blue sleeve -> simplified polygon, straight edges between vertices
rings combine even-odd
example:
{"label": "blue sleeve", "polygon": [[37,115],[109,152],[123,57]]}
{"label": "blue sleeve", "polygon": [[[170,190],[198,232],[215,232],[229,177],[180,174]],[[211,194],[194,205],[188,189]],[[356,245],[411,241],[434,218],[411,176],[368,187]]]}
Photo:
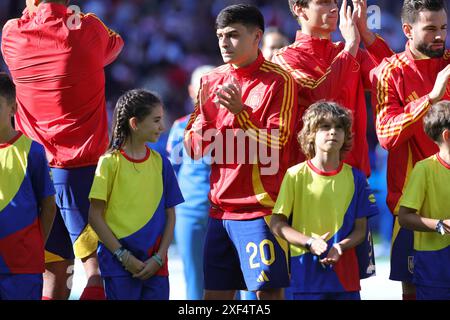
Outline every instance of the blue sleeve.
{"label": "blue sleeve", "polygon": [[176,121],[173,125],[169,133],[167,144],[167,151],[169,155],[169,158],[174,170],[178,174],[183,159],[183,155],[184,143],[183,144],[184,136],[184,130],[186,126],[186,122]]}
{"label": "blue sleeve", "polygon": [[357,199],[357,218],[367,217],[368,218],[377,215],[379,212],[378,206],[377,208],[375,197],[370,187],[364,174],[360,170],[352,169],[355,176],[355,188]]}
{"label": "blue sleeve", "polygon": [[164,188],[165,208],[169,208],[173,207],[185,201],[183,197],[176,178],[175,173],[171,164],[167,158],[162,157],[163,161],[163,180]]}
{"label": "blue sleeve", "polygon": [[[378,214],[379,212],[374,195],[367,181],[366,175],[356,169],[352,169],[355,177],[355,190],[357,198],[357,214],[356,219],[365,217],[369,219],[369,218]],[[374,247],[371,228],[369,222],[367,225],[366,234],[362,243],[355,247],[359,270],[360,279],[365,279],[374,275],[376,270],[375,265]]]}
{"label": "blue sleeve", "polygon": [[32,142],[29,155],[28,162],[29,169],[31,181],[33,188],[34,193],[38,202],[45,198],[49,196],[55,195],[55,191],[50,171],[43,146],[35,142]]}

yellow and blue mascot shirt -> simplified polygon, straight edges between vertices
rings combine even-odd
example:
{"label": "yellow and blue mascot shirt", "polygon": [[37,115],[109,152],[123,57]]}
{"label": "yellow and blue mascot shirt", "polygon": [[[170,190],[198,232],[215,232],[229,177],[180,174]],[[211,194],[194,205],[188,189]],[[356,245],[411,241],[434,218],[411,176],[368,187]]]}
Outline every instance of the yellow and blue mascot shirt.
{"label": "yellow and blue mascot shirt", "polygon": [[[450,166],[436,154],[416,164],[410,176],[403,196],[400,201],[400,205],[409,208],[416,209],[422,217],[433,219],[440,219],[444,220],[450,217],[449,209],[450,189],[449,185],[450,179]],[[413,282],[418,285],[430,287],[437,287],[450,288],[450,234],[442,235],[436,232],[424,232],[414,231],[414,267]]]}
{"label": "yellow and blue mascot shirt", "polygon": [[[162,156],[156,151],[147,148],[147,156],[141,160],[134,160],[127,156],[123,151],[111,153],[101,157],[99,161],[89,198],[103,200],[107,203],[104,215],[104,219],[111,230],[123,246],[130,251],[141,261],[146,261],[157,251],[164,232],[166,221],[165,209],[173,207],[184,201],[176,179],[175,174],[169,160]],[[102,276],[105,277],[129,275],[119,262],[101,242],[98,248],[99,263]],[[168,276],[167,262],[158,272],[157,275]]]}
{"label": "yellow and blue mascot shirt", "polygon": [[[327,232],[331,232],[326,240],[330,249],[334,244],[344,239],[353,231],[355,219],[372,216],[378,213],[374,197],[369,188],[365,175],[360,171],[344,163],[336,172],[322,172],[313,166],[311,162],[307,161],[290,168],[285,175],[273,212],[275,214],[282,214],[286,216],[294,229],[310,237],[319,237]],[[343,254],[337,264],[332,267],[322,265],[318,260],[327,256],[328,250],[319,258],[302,247],[290,244],[291,285],[293,292],[304,293],[343,292],[360,290],[360,281],[358,258],[355,248],[347,249]]]}
{"label": "yellow and blue mascot shirt", "polygon": [[44,149],[41,145],[19,133],[16,137],[6,144],[0,144],[0,274],[35,274],[44,272],[44,243],[40,226],[40,200],[55,194],[54,188]]}

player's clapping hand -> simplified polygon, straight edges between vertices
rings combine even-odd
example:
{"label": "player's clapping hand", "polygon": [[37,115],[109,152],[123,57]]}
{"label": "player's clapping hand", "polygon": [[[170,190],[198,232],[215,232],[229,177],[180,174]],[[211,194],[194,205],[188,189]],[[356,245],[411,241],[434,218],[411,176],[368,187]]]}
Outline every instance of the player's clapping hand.
{"label": "player's clapping hand", "polygon": [[161,267],[160,266],[153,258],[151,258],[145,261],[145,265],[144,267],[139,273],[133,274],[133,278],[137,278],[141,280],[146,280],[153,276]]}
{"label": "player's clapping hand", "polygon": [[367,24],[367,0],[352,0],[353,4],[354,11],[356,19],[355,21],[358,29],[360,33],[367,32],[368,29]]}
{"label": "player's clapping hand", "polygon": [[440,101],[444,96],[448,85],[449,85],[450,73],[450,64],[449,63],[443,70],[438,73],[433,90],[430,92],[429,97],[432,102],[432,103],[436,103]]}
{"label": "player's clapping hand", "polygon": [[329,232],[326,233],[318,238],[315,238],[313,242],[311,243],[310,252],[315,255],[319,256],[325,252],[327,250],[328,246],[326,240],[329,234]]}
{"label": "player's clapping hand", "polygon": [[241,87],[237,80],[233,78],[231,83],[224,83],[223,85],[219,86],[215,93],[217,97],[217,103],[229,110],[231,113],[236,114],[242,111],[243,107]]}
{"label": "player's clapping hand", "polygon": [[347,5],[347,0],[344,0],[341,6],[340,13],[340,21],[339,28],[343,37],[345,41],[345,51],[349,52],[352,56],[356,57],[356,56],[361,38],[360,34],[356,25],[358,20],[358,16],[359,12],[356,8],[352,11],[351,7]]}
{"label": "player's clapping hand", "polygon": [[326,265],[332,265],[336,264],[342,255],[342,250],[341,246],[337,243],[333,245],[333,246],[328,253],[328,254],[325,258],[320,260],[320,262]]}
{"label": "player's clapping hand", "polygon": [[200,110],[201,117],[202,121],[210,122],[214,122],[216,119],[217,113],[217,109],[213,107],[214,108],[211,108],[211,104],[209,103],[211,92],[210,94],[210,89],[211,87],[208,81],[204,81],[206,82],[202,82],[198,95],[198,103]]}

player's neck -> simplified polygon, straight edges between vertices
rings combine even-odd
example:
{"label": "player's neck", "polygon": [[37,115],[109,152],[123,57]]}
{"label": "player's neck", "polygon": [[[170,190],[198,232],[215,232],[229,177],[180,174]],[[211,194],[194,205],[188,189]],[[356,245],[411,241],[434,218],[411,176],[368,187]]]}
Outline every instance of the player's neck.
{"label": "player's neck", "polygon": [[440,147],[440,150],[439,155],[442,160],[449,165],[450,165],[450,146],[448,144]]}
{"label": "player's neck", "polygon": [[147,148],[145,142],[146,141],[137,141],[137,139],[127,139],[127,141],[123,146],[122,148],[125,153],[130,157],[134,159],[141,159],[145,157],[147,153]]}
{"label": "player's neck", "polygon": [[318,169],[324,172],[328,172],[335,171],[339,168],[341,162],[340,159],[340,154],[335,152],[325,152],[318,150],[318,151],[313,159],[311,159],[312,164]]}
{"label": "player's neck", "polygon": [[249,66],[250,65],[255,62],[258,58],[258,52],[255,52],[257,53],[253,55],[246,60],[238,64],[232,64],[233,68],[236,69],[237,69]]}
{"label": "player's neck", "polygon": [[15,131],[10,125],[3,128],[0,127],[0,144],[6,143],[12,140],[18,133],[19,132]]}
{"label": "player's neck", "polygon": [[305,34],[314,38],[331,40],[331,32],[319,28],[311,27],[306,24],[302,24],[301,29],[301,31],[304,35]]}

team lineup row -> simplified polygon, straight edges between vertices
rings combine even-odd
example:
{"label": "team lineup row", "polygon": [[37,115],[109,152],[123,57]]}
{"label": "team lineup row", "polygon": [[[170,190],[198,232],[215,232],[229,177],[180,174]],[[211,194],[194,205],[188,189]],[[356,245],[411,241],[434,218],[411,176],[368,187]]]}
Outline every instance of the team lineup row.
{"label": "team lineup row", "polygon": [[[204,299],[233,299],[237,290],[254,291],[259,299],[359,299],[360,279],[373,275],[374,255],[366,219],[378,213],[375,201],[366,180],[370,173],[366,135],[367,118],[364,91],[371,90],[379,142],[388,152],[388,206],[396,217],[391,257],[391,279],[403,282],[403,298],[450,299],[450,274],[444,268],[450,257],[450,223],[445,206],[450,159],[450,85],[450,53],[444,49],[447,32],[447,9],[444,0],[405,0],[402,12],[403,31],[409,40],[403,53],[394,54],[383,39],[367,29],[366,0],[353,0],[351,9],[345,0],[340,8],[335,0],[288,0],[291,11],[300,25],[295,42],[276,51],[269,62],[258,48],[266,28],[261,12],[252,5],[235,5],[224,8],[216,18],[216,33],[224,65],[203,74],[196,94],[194,111],[184,122],[181,135],[183,156],[194,158],[226,156],[227,161],[212,161],[209,175],[209,217],[203,249]],[[163,101],[152,91],[137,89],[123,93],[116,105],[109,147],[104,91],[104,67],[114,61],[124,45],[121,36],[106,27],[94,14],[81,14],[78,29],[67,28],[67,1],[29,1],[22,17],[8,21],[2,32],[2,53],[14,83],[3,73],[0,78],[0,159],[2,179],[0,183],[0,299],[67,299],[67,270],[76,258],[81,258],[88,280],[82,299],[169,299],[167,253],[176,225],[174,207],[184,202],[171,162],[146,145],[158,140],[163,128]],[[337,29],[338,19],[343,42],[331,43],[331,33]],[[243,161],[236,160],[244,149]],[[275,163],[276,171],[266,170]],[[14,115],[15,129],[10,124]]]}

